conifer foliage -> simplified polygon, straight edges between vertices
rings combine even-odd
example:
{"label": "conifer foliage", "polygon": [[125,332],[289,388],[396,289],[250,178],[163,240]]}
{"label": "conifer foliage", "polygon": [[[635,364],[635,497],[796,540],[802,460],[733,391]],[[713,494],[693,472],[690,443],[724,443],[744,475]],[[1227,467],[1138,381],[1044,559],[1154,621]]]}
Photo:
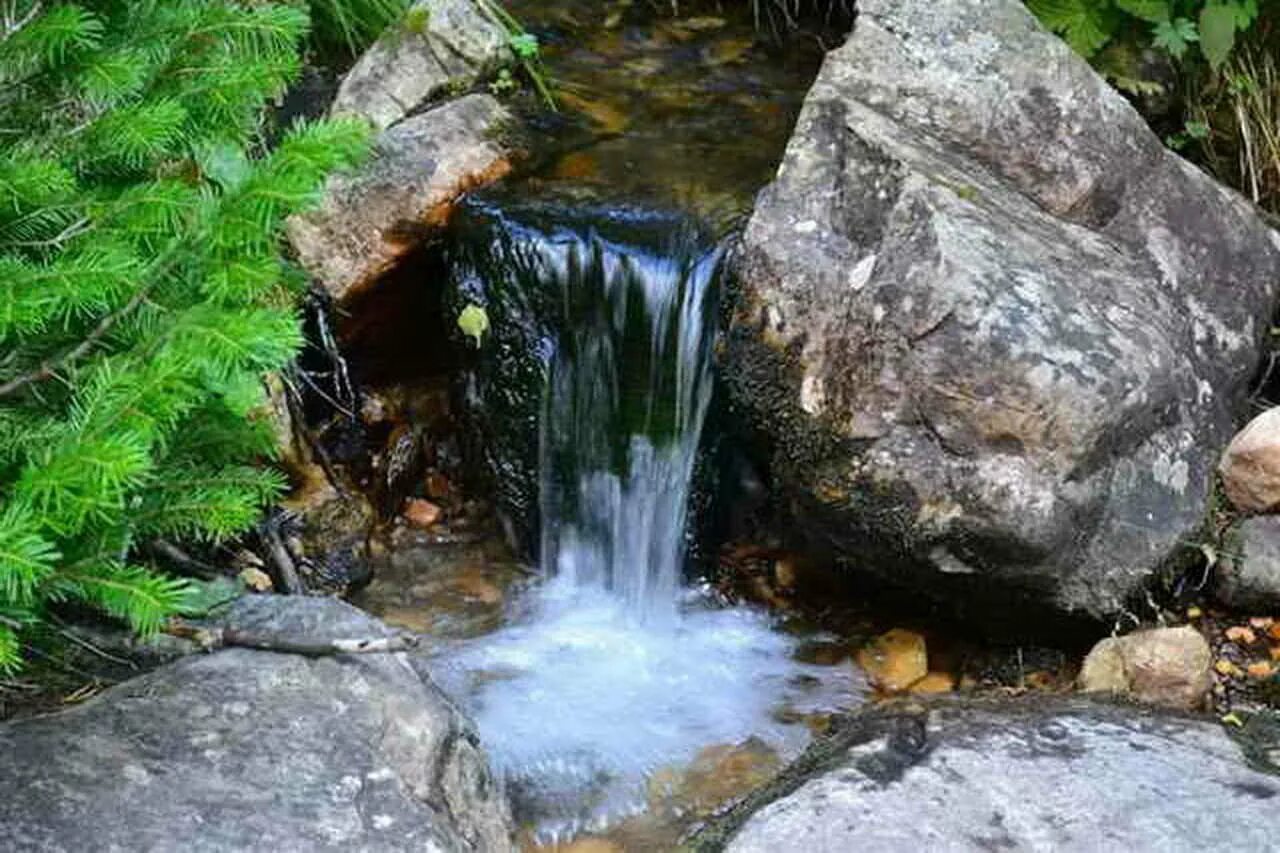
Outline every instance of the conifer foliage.
{"label": "conifer foliage", "polygon": [[300,69],[300,50],[308,28],[307,11],[297,4],[230,0],[0,0],[0,668],[18,665],[23,632],[39,622],[45,606],[66,599],[91,603],[147,633],[183,604],[188,586],[139,562],[140,546],[158,538],[218,540],[244,530],[282,486],[278,473],[256,464],[275,450],[272,432],[262,417],[262,374],[286,364],[301,341],[293,304],[300,281],[279,254],[282,218],[313,201],[327,172],[360,156],[368,131],[355,122],[324,122],[291,128],[270,151],[263,144],[265,107]]}

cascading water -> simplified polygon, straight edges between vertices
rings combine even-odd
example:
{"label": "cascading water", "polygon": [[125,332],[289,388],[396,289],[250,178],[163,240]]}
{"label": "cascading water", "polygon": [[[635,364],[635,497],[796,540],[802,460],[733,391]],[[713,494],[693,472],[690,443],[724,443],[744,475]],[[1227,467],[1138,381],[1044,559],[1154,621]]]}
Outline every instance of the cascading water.
{"label": "cascading water", "polygon": [[[657,768],[687,762],[703,747],[761,735],[779,747],[796,746],[804,734],[775,720],[775,710],[829,705],[834,699],[796,689],[805,667],[790,660],[791,640],[771,630],[763,613],[715,607],[682,584],[687,507],[702,429],[712,392],[711,348],[720,250],[695,228],[675,218],[628,210],[579,212],[474,208],[470,249],[457,253],[452,274],[463,299],[484,302],[494,322],[496,355],[535,357],[542,388],[537,420],[538,500],[543,583],[512,625],[441,655],[445,683],[471,707],[486,747],[515,791],[518,810],[550,838],[599,827],[643,807],[645,776]],[[511,405],[510,387],[522,372],[499,359],[488,402]],[[520,424],[514,407],[503,414]]]}

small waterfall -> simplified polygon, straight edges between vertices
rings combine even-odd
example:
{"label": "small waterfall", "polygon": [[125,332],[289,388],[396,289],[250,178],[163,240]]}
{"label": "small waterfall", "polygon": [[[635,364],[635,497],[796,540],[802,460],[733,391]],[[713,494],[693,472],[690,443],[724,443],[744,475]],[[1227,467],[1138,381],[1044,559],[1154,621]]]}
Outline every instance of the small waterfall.
{"label": "small waterfall", "polygon": [[722,252],[707,235],[681,217],[625,208],[546,207],[522,201],[511,206],[472,202],[464,215],[460,244],[450,258],[458,304],[483,303],[494,328],[472,391],[490,424],[489,451],[501,500],[537,515],[543,582],[526,609],[504,629],[449,651],[441,677],[475,715],[484,742],[515,791],[518,816],[537,824],[541,838],[562,838],[584,828],[605,826],[643,807],[647,774],[691,759],[702,747],[758,736],[787,749],[803,742],[804,731],[778,722],[775,710],[800,711],[819,699],[796,691],[805,667],[790,660],[792,640],[771,630],[767,615],[747,608],[723,609],[682,584],[687,509],[697,453],[713,386],[711,367],[718,269]]}
{"label": "small waterfall", "polygon": [[531,247],[542,279],[557,297],[563,313],[550,356],[540,430],[541,563],[545,571],[570,579],[575,587],[606,590],[622,600],[628,612],[644,620],[670,619],[675,610],[684,555],[685,516],[696,453],[712,389],[709,323],[719,250],[700,250],[692,238],[682,234],[674,242],[678,250],[663,255],[619,245],[591,232],[584,235],[541,241]]}

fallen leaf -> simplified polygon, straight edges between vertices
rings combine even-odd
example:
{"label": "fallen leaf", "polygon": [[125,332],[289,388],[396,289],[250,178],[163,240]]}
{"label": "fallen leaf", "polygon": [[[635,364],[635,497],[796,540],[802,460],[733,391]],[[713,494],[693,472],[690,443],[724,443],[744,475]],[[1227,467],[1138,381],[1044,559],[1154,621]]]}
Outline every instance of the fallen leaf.
{"label": "fallen leaf", "polygon": [[1226,677],[1237,678],[1243,676],[1243,671],[1235,664],[1225,659],[1220,659],[1214,663],[1215,670],[1220,674]]}
{"label": "fallen leaf", "polygon": [[1244,645],[1252,645],[1257,641],[1257,637],[1255,633],[1251,628],[1244,626],[1234,626],[1229,628],[1224,632],[1227,639],[1233,642]]}
{"label": "fallen leaf", "polygon": [[1258,661],[1250,664],[1246,669],[1248,676],[1253,679],[1258,680],[1266,679],[1272,676],[1275,670],[1273,663],[1266,661]]}

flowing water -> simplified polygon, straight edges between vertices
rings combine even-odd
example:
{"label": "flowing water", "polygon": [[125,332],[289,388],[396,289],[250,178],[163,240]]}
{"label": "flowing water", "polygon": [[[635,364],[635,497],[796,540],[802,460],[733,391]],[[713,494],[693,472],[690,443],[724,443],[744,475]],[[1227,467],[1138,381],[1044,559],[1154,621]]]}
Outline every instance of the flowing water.
{"label": "flowing water", "polygon": [[[637,229],[656,241],[648,245],[620,240],[578,216],[531,225],[518,214],[491,212],[492,234],[482,283],[490,295],[505,288],[534,293],[547,316],[538,319],[544,387],[538,425],[539,498],[542,582],[508,627],[449,650],[442,658],[445,684],[469,706],[488,750],[515,793],[519,814],[552,840],[607,826],[647,806],[646,780],[656,771],[686,764],[708,745],[736,743],[753,736],[788,754],[803,743],[807,731],[793,721],[806,712],[855,702],[853,671],[806,667],[792,660],[793,640],[774,630],[764,612],[722,607],[683,583],[688,504],[702,432],[713,388],[712,349],[721,249],[679,219],[630,211],[623,218],[667,226]],[[478,273],[459,261],[453,275],[475,281]]]}

